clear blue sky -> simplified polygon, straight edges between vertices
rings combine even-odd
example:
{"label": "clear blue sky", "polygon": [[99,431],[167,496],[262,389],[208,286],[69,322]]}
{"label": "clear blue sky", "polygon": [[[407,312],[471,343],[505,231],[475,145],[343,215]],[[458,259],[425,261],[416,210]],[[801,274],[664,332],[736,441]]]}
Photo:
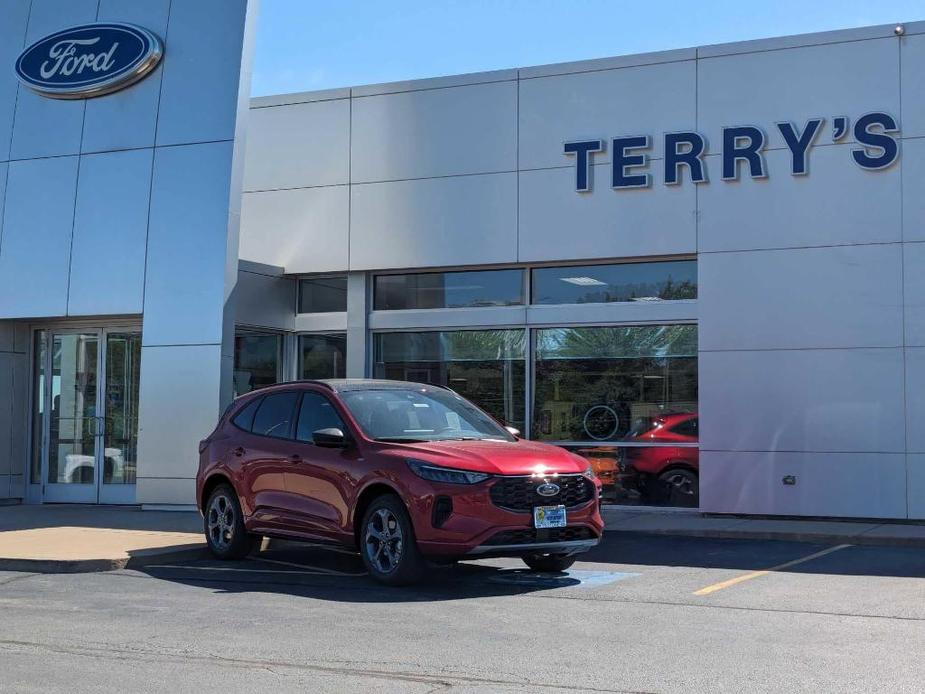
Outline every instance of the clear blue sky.
{"label": "clear blue sky", "polygon": [[252,88],[253,95],[294,92],[534,65],[875,24],[925,19],[924,0],[768,0],[764,1],[678,0],[650,0],[632,2],[613,0],[261,0]]}

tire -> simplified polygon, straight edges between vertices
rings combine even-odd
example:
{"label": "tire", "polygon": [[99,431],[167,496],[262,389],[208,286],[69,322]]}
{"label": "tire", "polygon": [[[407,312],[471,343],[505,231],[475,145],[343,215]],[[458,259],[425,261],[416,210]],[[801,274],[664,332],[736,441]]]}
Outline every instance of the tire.
{"label": "tire", "polygon": [[224,560],[242,559],[252,551],[258,538],[249,534],[245,527],[240,504],[236,493],[233,488],[226,484],[221,484],[212,491],[206,504],[204,515],[204,532],[209,549],[216,558]]}
{"label": "tire", "polygon": [[364,514],[360,530],[360,552],[365,566],[371,577],[381,583],[394,586],[408,585],[419,581],[424,574],[425,562],[418,549],[410,517],[404,504],[396,495],[385,494],[373,500]]}
{"label": "tire", "polygon": [[674,468],[660,474],[658,478],[666,492],[666,501],[672,505],[683,507],[696,507],[699,503],[699,481],[697,473],[687,468]]}
{"label": "tire", "polygon": [[532,571],[543,572],[563,572],[572,566],[576,560],[575,555],[551,554],[538,554],[536,555],[529,555],[522,557],[523,560]]}

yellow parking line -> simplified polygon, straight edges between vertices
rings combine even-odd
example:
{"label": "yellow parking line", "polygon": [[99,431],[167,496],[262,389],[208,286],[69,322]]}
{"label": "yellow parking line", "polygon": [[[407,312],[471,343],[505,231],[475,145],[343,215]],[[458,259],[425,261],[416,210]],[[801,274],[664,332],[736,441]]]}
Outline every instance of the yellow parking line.
{"label": "yellow parking line", "polygon": [[699,596],[705,596],[726,588],[757,578],[801,564],[852,546],[849,544],[843,544],[826,549],[801,558],[797,559],[763,570],[753,572],[739,576],[735,578],[709,585],[694,592],[693,594]]}

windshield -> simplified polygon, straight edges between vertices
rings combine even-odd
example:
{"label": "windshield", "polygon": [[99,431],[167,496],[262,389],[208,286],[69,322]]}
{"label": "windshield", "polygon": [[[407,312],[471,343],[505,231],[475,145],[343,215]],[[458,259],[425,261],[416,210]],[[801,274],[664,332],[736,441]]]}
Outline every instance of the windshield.
{"label": "windshield", "polygon": [[452,392],[420,386],[420,388],[367,390],[349,391],[341,394],[342,399],[365,434],[375,440],[402,442],[458,440],[481,440],[485,439],[511,441],[515,440],[504,428],[472,404]]}

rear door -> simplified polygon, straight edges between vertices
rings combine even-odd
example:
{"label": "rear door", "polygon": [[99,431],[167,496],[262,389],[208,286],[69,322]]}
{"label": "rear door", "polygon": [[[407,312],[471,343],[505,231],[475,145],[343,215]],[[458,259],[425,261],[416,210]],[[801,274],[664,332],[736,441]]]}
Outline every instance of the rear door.
{"label": "rear door", "polygon": [[350,432],[332,401],[319,391],[304,391],[296,424],[294,449],[300,458],[290,464],[286,476],[286,487],[293,506],[294,516],[304,532],[327,539],[344,540],[350,521],[350,503],[357,485],[359,457],[358,449],[353,445],[343,448],[328,448],[316,446],[312,441],[312,432],[328,428],[337,428],[349,436]]}
{"label": "rear door", "polygon": [[255,408],[251,419],[246,407],[239,416],[244,420],[239,424],[235,417],[235,425],[241,427],[249,425],[249,434],[240,436],[239,445],[231,452],[242,459],[243,481],[251,516],[255,522],[263,526],[275,528],[284,526],[290,521],[285,484],[285,473],[293,453],[293,430],[299,396],[298,391],[272,392],[264,397]]}

